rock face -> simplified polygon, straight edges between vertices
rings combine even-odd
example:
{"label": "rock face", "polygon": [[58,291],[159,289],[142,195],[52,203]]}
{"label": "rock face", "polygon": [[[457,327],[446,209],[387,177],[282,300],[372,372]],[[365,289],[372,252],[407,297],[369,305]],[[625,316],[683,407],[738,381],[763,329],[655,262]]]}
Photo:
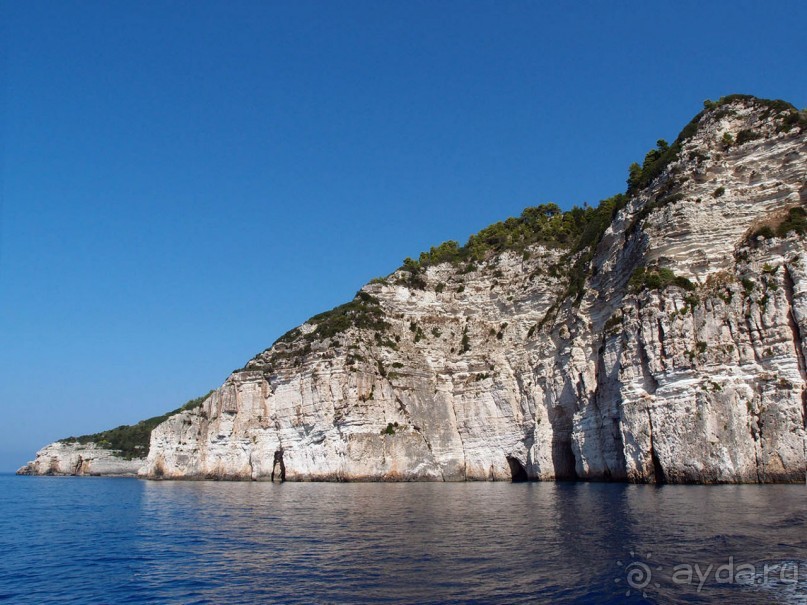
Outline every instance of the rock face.
{"label": "rock face", "polygon": [[[614,209],[589,245],[563,244],[563,238],[537,239],[522,247],[499,246],[496,233],[487,234],[490,250],[469,260],[460,254],[446,262],[409,263],[385,279],[367,284],[352,302],[295,329],[237,371],[199,407],[176,414],[152,430],[149,456],[139,472],[142,477],[374,481],[543,480],[572,479],[647,482],[800,482],[805,480],[807,377],[804,336],[807,332],[807,247],[802,223],[807,197],[807,118],[783,103],[736,96],[714,105],[698,115],[671,147],[661,146],[627,194],[609,202]],[[516,222],[507,221],[501,228],[515,234]]]}
{"label": "rock face", "polygon": [[36,459],[18,470],[16,474],[23,475],[119,476],[137,476],[138,470],[143,467],[146,459],[140,458],[127,460],[116,455],[113,451],[101,448],[93,443],[85,444],[56,442],[45,447],[37,452]]}

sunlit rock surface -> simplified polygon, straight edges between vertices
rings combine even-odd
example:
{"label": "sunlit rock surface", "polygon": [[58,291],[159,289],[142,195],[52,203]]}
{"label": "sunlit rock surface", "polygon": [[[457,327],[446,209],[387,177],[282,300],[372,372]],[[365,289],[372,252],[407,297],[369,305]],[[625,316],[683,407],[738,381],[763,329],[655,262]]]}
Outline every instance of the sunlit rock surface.
{"label": "sunlit rock surface", "polygon": [[[152,431],[150,451],[139,475],[152,478],[281,479],[307,481],[439,481],[537,479],[622,480],[640,482],[796,482],[805,481],[805,331],[807,327],[807,258],[804,237],[792,232],[781,237],[751,237],[761,227],[779,225],[791,209],[807,207],[807,139],[803,127],[782,128],[782,111],[755,100],[739,99],[705,111],[682,144],[679,154],[649,185],[633,193],[615,215],[585,267],[583,286],[574,292],[569,285],[578,259],[568,248],[533,245],[525,251],[507,251],[477,263],[429,265],[415,284],[405,269],[363,288],[358,298],[363,318],[329,332],[318,328],[323,320],[314,318],[235,371],[200,407],[173,416]],[[634,283],[640,268],[671,271],[679,280],[661,288]]]}
{"label": "sunlit rock surface", "polygon": [[137,476],[138,470],[142,468],[145,462],[144,458],[136,458],[128,460],[118,456],[112,451],[99,447],[93,443],[85,444],[56,442],[45,447],[37,452],[35,460],[20,468],[16,473],[22,475],[118,476]]}

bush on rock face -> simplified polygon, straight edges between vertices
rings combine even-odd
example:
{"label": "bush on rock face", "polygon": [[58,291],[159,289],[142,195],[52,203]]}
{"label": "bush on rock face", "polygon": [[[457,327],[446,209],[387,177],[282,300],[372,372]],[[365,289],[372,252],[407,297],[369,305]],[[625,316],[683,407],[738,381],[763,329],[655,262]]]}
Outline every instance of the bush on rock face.
{"label": "bush on rock face", "polygon": [[661,290],[667,287],[672,286],[680,287],[688,291],[693,291],[696,287],[690,280],[684,277],[675,275],[670,269],[654,267],[639,267],[633,273],[629,281],[629,287],[636,292],[640,292],[646,290]]}

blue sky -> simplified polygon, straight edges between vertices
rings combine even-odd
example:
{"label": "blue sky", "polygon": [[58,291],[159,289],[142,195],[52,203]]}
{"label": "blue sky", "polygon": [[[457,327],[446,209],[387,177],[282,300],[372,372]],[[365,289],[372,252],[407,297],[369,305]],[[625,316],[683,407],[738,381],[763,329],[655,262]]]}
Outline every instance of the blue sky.
{"label": "blue sky", "polygon": [[538,203],[553,201],[566,208],[623,191],[628,168],[662,137],[671,141],[708,98],[739,92],[806,105],[807,4],[744,2],[330,2],[0,2],[0,151],[0,196],[0,471],[15,470],[47,442],[69,435],[93,432],[159,414],[219,385],[231,371],[308,317],[347,300],[370,278],[391,272],[404,259],[446,239],[464,240],[474,231]]}

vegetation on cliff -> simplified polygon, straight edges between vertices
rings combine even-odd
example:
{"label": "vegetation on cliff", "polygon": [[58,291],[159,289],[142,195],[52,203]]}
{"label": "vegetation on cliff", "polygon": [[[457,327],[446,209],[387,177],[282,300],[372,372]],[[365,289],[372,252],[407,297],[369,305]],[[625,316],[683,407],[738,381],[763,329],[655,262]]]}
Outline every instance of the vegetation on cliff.
{"label": "vegetation on cliff", "polygon": [[[794,128],[807,128],[807,115],[785,101],[760,99],[747,95],[727,95],[716,101],[706,101],[703,109],[685,126],[671,145],[662,139],[646,155],[642,164],[635,163],[630,166],[626,192],[603,200],[596,206],[583,205],[564,211],[556,204],[548,203],[526,208],[520,215],[495,223],[470,236],[464,246],[452,239],[421,253],[416,259],[406,258],[394,276],[398,283],[414,289],[423,289],[428,285],[423,272],[429,267],[449,262],[463,273],[473,271],[489,258],[509,251],[529,256],[528,248],[535,244],[567,250],[560,272],[568,278],[566,295],[574,300],[580,300],[595,250],[616,214],[641,190],[649,186],[679,157],[685,142],[696,134],[704,117],[708,115],[716,119],[735,111],[734,105],[739,102],[762,109],[762,118],[774,120],[777,132],[788,132]],[[388,327],[378,300],[361,290],[352,301],[311,318],[306,322],[315,326],[315,330],[305,335],[305,342],[333,337],[353,326],[382,332]],[[692,285],[666,275],[663,271],[648,270],[634,275],[630,286],[635,290],[663,287],[674,284],[688,289]],[[655,210],[682,198],[667,187],[636,214],[631,230],[637,228],[644,219]],[[743,130],[727,144],[740,145],[759,136],[751,130]],[[792,216],[775,231],[802,229],[800,216]],[[303,337],[301,329],[294,329],[278,339],[277,343],[291,343]],[[390,283],[388,277],[375,279],[374,283]],[[442,283],[435,287],[439,292],[445,288]]]}
{"label": "vegetation on cliff", "polygon": [[689,291],[695,290],[695,285],[688,279],[682,276],[676,276],[673,271],[667,268],[653,267],[638,267],[634,272],[629,280],[628,284],[631,289],[636,292],[655,289],[660,290],[667,288],[669,286],[677,286]]}
{"label": "vegetation on cliff", "polygon": [[746,242],[754,248],[757,244],[758,238],[769,239],[775,237],[784,237],[789,233],[794,232],[801,236],[807,233],[807,211],[801,207],[797,206],[789,209],[787,215],[777,220],[775,220],[763,225],[751,233]]}
{"label": "vegetation on cliff", "polygon": [[383,312],[377,298],[364,291],[359,291],[353,300],[328,311],[319,314],[311,318],[308,322],[316,325],[316,329],[305,337],[309,340],[330,338],[353,326],[363,329],[382,331],[389,325],[383,320]]}
{"label": "vegetation on cliff", "polygon": [[[508,253],[527,262],[536,245],[557,250],[555,265],[541,265],[529,278],[544,274],[552,278],[553,296],[566,287],[541,320],[528,329],[527,340],[544,325],[553,326],[552,322],[565,303],[580,300],[593,269],[592,258],[616,215],[631,202],[630,224],[618,226],[626,243],[645,220],[661,208],[685,199],[680,186],[684,177],[669,166],[680,158],[685,144],[706,122],[727,156],[732,149],[772,134],[807,128],[807,118],[790,104],[735,95],[711,102],[683,129],[672,145],[660,139],[641,164],[630,166],[627,192],[607,198],[595,206],[574,207],[565,212],[553,202],[526,208],[520,215],[488,226],[470,237],[463,246],[452,239],[421,253],[416,259],[408,258],[394,274],[374,281],[386,286],[394,281],[413,289],[432,288],[437,293],[465,292],[465,274],[480,271],[497,286],[493,278],[503,277],[495,258]],[[391,382],[399,378],[405,363],[397,361],[386,367],[383,359],[373,359],[360,342],[369,332],[378,346],[395,350],[402,334],[390,333],[390,322],[408,319],[403,312],[389,317],[372,287],[359,291],[352,301],[312,317],[305,325],[295,328],[277,340],[270,353],[238,370],[262,371],[268,381],[277,362],[283,361],[301,368],[311,352],[321,354],[329,347],[345,346],[346,365],[375,362],[377,374]],[[67,438],[61,442],[94,443],[130,460],[148,455],[151,431],[171,416],[202,404],[208,393],[166,414],[94,434]],[[685,303],[693,309],[699,298],[692,292],[705,290],[669,269],[641,261],[640,251],[630,259],[632,273],[625,292],[634,294],[671,287],[681,288]],[[747,230],[746,243],[756,247],[764,238],[807,233],[807,213],[801,205],[787,210],[781,208]],[[713,125],[723,111],[745,115],[742,105],[759,107],[752,120],[764,115],[771,123],[740,129],[741,120],[733,120],[735,134],[713,132]],[[451,353],[469,353],[473,334],[467,322],[452,344]],[[415,321],[408,322],[415,344],[432,334],[437,339],[443,334],[437,326],[422,327]],[[353,328],[365,331],[357,341],[327,342]],[[695,149],[690,145],[684,160],[695,165],[702,161],[704,148]],[[605,331],[620,328],[623,315],[615,313],[605,324]],[[489,338],[504,339],[507,322],[489,329]],[[712,198],[731,199],[733,193],[722,185],[713,190]],[[755,282],[746,277],[740,282],[748,295],[754,290]],[[382,434],[394,437],[397,424],[388,423]],[[362,403],[374,398],[374,387],[358,397]],[[488,379],[489,373],[478,372],[475,380]],[[698,340],[696,350],[705,349],[707,343]],[[445,300],[446,296],[425,299],[429,302]],[[447,264],[440,272],[427,269]]]}
{"label": "vegetation on cliff", "polygon": [[92,434],[58,440],[63,443],[78,443],[82,444],[95,443],[98,447],[115,451],[123,458],[128,460],[147,456],[149,451],[150,436],[153,429],[171,416],[181,412],[199,407],[212,392],[212,390],[203,396],[190,400],[180,407],[168,413],[141,421],[133,425],[124,425],[108,430]]}
{"label": "vegetation on cliff", "polygon": [[617,212],[627,204],[628,197],[621,193],[601,201],[597,206],[576,206],[565,212],[553,203],[526,208],[519,217],[496,223],[471,236],[463,247],[454,241],[449,241],[420,254],[418,260],[407,258],[400,269],[403,283],[410,287],[426,287],[422,274],[427,267],[443,263],[450,263],[466,272],[474,270],[478,263],[490,257],[509,251],[528,255],[527,247],[537,244],[552,248],[564,248],[568,251],[563,263],[567,268],[563,271],[569,278],[568,294],[577,299],[582,292],[583,284],[588,273],[588,266],[596,248]]}
{"label": "vegetation on cliff", "polygon": [[483,261],[490,256],[509,251],[524,253],[530,245],[538,244],[553,248],[566,248],[576,252],[598,243],[617,210],[623,207],[628,200],[621,194],[602,201],[598,206],[573,207],[570,211],[562,211],[554,202],[526,208],[519,217],[507,219],[489,226],[470,237],[465,245],[461,246],[455,241],[447,241],[420,254],[417,260],[406,258],[401,270],[410,273],[416,273],[430,266],[448,262],[454,265],[466,264],[466,268],[473,269],[474,263]]}
{"label": "vegetation on cliff", "polygon": [[[575,302],[581,298],[596,248],[616,215],[640,191],[650,186],[680,155],[685,142],[695,136],[706,116],[714,120],[736,112],[738,103],[757,108],[763,120],[773,120],[778,133],[807,128],[807,114],[784,101],[760,99],[747,95],[727,95],[716,101],[704,101],[704,109],[685,126],[671,145],[662,139],[646,155],[642,164],[635,163],[630,166],[626,192],[603,200],[595,206],[576,206],[566,212],[553,202],[527,208],[518,216],[495,223],[470,236],[464,246],[452,239],[421,253],[416,259],[407,258],[393,275],[397,283],[413,289],[427,288],[425,272],[428,267],[449,263],[460,273],[475,271],[486,261],[507,251],[530,257],[529,247],[537,244],[567,251],[555,272],[568,278],[566,296]],[[296,327],[274,343],[305,342],[303,352],[310,351],[310,342],[334,337],[352,327],[383,333],[388,326],[378,299],[361,290],[352,301],[315,316],[307,321],[315,328],[306,334]],[[640,269],[632,277],[630,287],[634,291],[677,285],[689,290],[694,286],[689,281],[670,274],[664,269]],[[681,195],[673,192],[675,182],[671,181],[636,213],[628,232],[633,231],[655,210],[681,199]],[[802,233],[804,220],[798,208],[781,224],[755,234],[769,236],[795,230]],[[758,135],[750,129],[741,131],[725,145],[736,146],[754,140]],[[375,279],[372,283],[388,284],[391,277]],[[435,290],[442,293],[446,284],[438,283]],[[279,355],[294,354],[291,349]]]}
{"label": "vegetation on cliff", "polygon": [[[807,115],[785,101],[761,99],[748,95],[735,94],[722,97],[716,101],[704,101],[704,109],[689,122],[671,145],[661,138],[657,143],[657,147],[647,153],[642,164],[634,163],[629,167],[628,194],[633,194],[650,185],[665,169],[668,165],[678,159],[684,143],[697,133],[701,121],[707,113],[718,119],[732,110],[729,106],[739,101],[763,108],[762,119],[766,120],[776,116],[778,132],[788,132],[794,128],[807,129]],[[739,145],[757,138],[761,135],[749,129],[738,133],[737,139],[724,139],[724,144]]]}

